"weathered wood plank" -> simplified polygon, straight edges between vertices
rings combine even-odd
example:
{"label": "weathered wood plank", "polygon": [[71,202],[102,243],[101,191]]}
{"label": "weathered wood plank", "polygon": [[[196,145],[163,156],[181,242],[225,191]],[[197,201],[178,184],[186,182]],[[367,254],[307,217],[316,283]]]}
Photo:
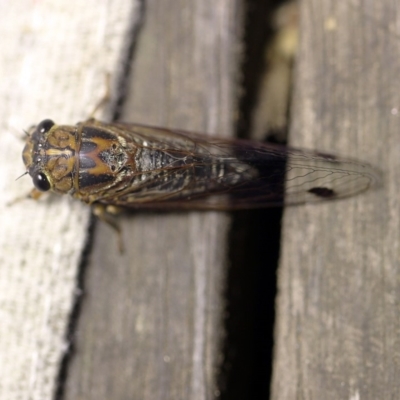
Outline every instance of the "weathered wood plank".
{"label": "weathered wood plank", "polygon": [[1,77],[0,90],[1,103],[0,112],[1,137],[0,176],[1,187],[0,210],[0,399],[52,399],[56,387],[60,363],[67,347],[65,334],[74,298],[77,273],[90,219],[90,208],[65,196],[46,196],[38,202],[28,199],[12,203],[16,198],[25,196],[33,186],[29,175],[15,181],[25,170],[21,157],[24,146],[24,130],[48,117],[60,124],[72,124],[87,117],[88,112],[101,95],[105,72],[119,64],[122,40],[134,17],[135,2],[116,1],[43,1],[17,0],[9,3],[1,2],[0,23],[0,73]]}
{"label": "weathered wood plank", "polygon": [[272,386],[272,399],[356,399],[399,398],[399,368],[400,248],[398,244],[400,233],[399,208],[400,173],[399,116],[400,93],[398,89],[400,63],[398,26],[399,4],[391,1],[356,1],[306,0],[301,2],[301,39],[298,57],[291,135],[292,145],[316,148],[363,159],[380,166],[384,173],[384,188],[355,198],[329,204],[289,209],[285,210],[282,255],[279,279],[274,376]]}
{"label": "weathered wood plank", "polygon": [[[225,265],[225,242],[229,219],[224,213],[139,213],[120,219],[126,251],[123,255],[118,253],[115,236],[108,226],[99,223],[96,228],[93,250],[86,273],[84,288],[85,294],[76,334],[76,353],[72,358],[66,386],[66,399],[119,399],[126,398],[149,399],[199,399],[212,398],[218,391],[215,380],[220,351]],[[154,125],[231,135],[234,121],[234,98],[238,60],[238,45],[241,22],[238,1],[224,0],[216,3],[210,0],[153,0],[146,2],[144,23],[137,42],[132,65],[132,80],[123,120]]]}

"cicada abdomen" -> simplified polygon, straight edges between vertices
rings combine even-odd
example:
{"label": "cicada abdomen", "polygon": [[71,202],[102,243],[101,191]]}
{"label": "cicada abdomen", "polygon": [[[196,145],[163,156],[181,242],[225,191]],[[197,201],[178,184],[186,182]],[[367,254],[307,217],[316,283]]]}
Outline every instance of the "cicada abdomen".
{"label": "cicada abdomen", "polygon": [[43,120],[29,135],[23,154],[23,160],[36,188],[40,191],[51,191],[62,194],[67,193],[80,200],[90,204],[112,205],[129,208],[222,209],[236,209],[266,207],[275,205],[294,204],[347,197],[365,190],[379,183],[379,173],[366,163],[313,152],[243,140],[228,140],[175,130],[120,123],[103,123],[93,119],[73,126],[56,125],[50,120]]}

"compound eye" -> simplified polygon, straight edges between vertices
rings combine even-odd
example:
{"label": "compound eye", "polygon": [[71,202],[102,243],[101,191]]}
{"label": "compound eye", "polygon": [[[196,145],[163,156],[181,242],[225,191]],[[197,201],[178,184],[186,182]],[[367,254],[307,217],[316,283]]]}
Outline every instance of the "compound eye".
{"label": "compound eye", "polygon": [[36,129],[41,134],[47,133],[55,124],[52,120],[48,119],[45,119],[39,123]]}
{"label": "compound eye", "polygon": [[50,190],[51,186],[49,181],[46,175],[42,172],[37,172],[33,177],[33,183],[37,190],[38,189],[40,191],[46,191]]}

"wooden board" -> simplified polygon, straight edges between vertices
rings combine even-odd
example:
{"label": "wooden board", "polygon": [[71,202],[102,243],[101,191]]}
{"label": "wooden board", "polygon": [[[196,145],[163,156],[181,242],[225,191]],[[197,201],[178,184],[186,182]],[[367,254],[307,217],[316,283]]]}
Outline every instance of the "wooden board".
{"label": "wooden board", "polygon": [[[126,398],[149,399],[200,399],[211,398],[219,393],[216,383],[216,374],[220,361],[220,344],[223,333],[221,326],[224,306],[223,297],[226,260],[226,235],[230,220],[223,212],[192,213],[139,213],[120,219],[126,251],[122,256],[118,251],[114,232],[102,223],[96,225],[93,247],[83,279],[84,298],[76,325],[75,351],[68,362],[65,389],[65,399],[121,399]],[[128,95],[122,118],[126,121],[226,135],[232,135],[234,120],[235,89],[239,56],[240,13],[238,1],[225,0],[217,3],[210,0],[154,0],[146,2],[143,26],[137,37],[131,38],[135,43]]]}
{"label": "wooden board", "polygon": [[391,1],[361,1],[303,0],[301,4],[301,39],[296,70],[291,135],[293,145],[320,149],[366,160],[380,167],[384,175],[383,188],[348,200],[315,206],[287,209],[284,218],[277,310],[276,342],[272,391],[272,399],[369,399],[398,398],[400,394],[399,342],[400,320],[400,221],[399,217],[400,163],[399,77],[400,63],[399,4]]}
{"label": "wooden board", "polygon": [[26,170],[21,157],[26,137],[22,131],[48,117],[60,124],[73,124],[86,118],[104,91],[105,72],[119,68],[123,45],[123,39],[136,20],[137,1],[128,2],[121,0],[109,2],[90,0],[85,2],[58,0],[29,1],[17,0],[1,4],[0,21],[0,73],[1,77],[0,92],[1,101],[0,114],[1,135],[0,180],[2,186],[0,203],[0,399],[26,399],[39,400],[52,398],[57,386],[60,365],[69,343],[65,336],[73,302],[76,294],[76,277],[85,245],[91,209],[67,196],[44,196],[38,202],[25,198],[33,186],[30,175],[21,176]]}

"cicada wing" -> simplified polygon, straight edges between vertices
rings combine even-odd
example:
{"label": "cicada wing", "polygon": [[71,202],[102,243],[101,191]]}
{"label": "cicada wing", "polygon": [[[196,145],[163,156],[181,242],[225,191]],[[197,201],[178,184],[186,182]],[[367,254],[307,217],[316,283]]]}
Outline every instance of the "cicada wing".
{"label": "cicada wing", "polygon": [[[242,209],[297,204],[342,198],[354,195],[378,184],[380,180],[379,172],[366,163],[311,151],[295,149],[246,140],[230,140],[206,136],[183,131],[126,124],[118,124],[124,127],[124,133],[132,138],[142,149],[143,159],[138,159],[138,168],[128,184],[111,196],[99,200],[104,203],[136,208],[217,209]],[[145,168],[151,164],[154,168]],[[151,157],[151,161],[143,157]]]}
{"label": "cicada wing", "polygon": [[308,151],[293,149],[288,150],[288,159],[285,182],[285,204],[295,204],[337,199],[349,197],[363,192],[369,189],[378,187],[381,182],[381,175],[379,171],[367,163],[356,160],[337,157],[332,155]]}

